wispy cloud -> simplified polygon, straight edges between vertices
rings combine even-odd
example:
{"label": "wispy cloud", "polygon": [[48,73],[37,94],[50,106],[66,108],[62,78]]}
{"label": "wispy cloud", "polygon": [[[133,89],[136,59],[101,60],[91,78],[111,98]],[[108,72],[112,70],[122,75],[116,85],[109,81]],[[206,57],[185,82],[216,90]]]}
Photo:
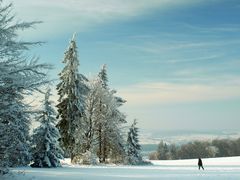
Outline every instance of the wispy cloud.
{"label": "wispy cloud", "polygon": [[197,41],[173,41],[165,41],[161,43],[162,42],[147,41],[142,45],[130,45],[127,47],[134,49],[145,52],[155,54],[163,53],[167,51],[179,50],[190,49],[198,49],[196,48],[206,49],[212,47],[219,47],[229,45],[235,45],[240,44],[240,41],[237,39],[231,40],[233,39],[228,39],[230,40],[215,40],[203,41],[205,40]]}
{"label": "wispy cloud", "polygon": [[[49,0],[34,1],[30,0],[18,1],[20,0],[13,0],[13,1],[18,17],[27,20],[41,20],[45,23],[38,28],[41,33],[45,35],[53,35],[61,33],[67,30],[72,32],[77,31],[83,31],[87,28],[96,26],[96,25],[119,19],[127,19],[136,17],[142,15],[146,12],[156,8],[164,10],[171,7],[189,4],[193,4],[192,0],[184,0],[180,1],[170,0],[140,0],[136,1],[118,0],[53,0],[49,1]],[[194,2],[195,3],[199,1]]]}
{"label": "wispy cloud", "polygon": [[149,105],[167,103],[179,103],[194,102],[209,101],[222,100],[232,98],[240,97],[240,84],[231,84],[227,86],[224,84],[208,84],[210,85],[202,84],[179,84],[175,83],[155,82],[150,83],[142,83],[133,85],[126,88],[120,89],[119,92],[124,98],[128,100],[129,105],[136,106],[140,106],[143,102],[144,106]]}
{"label": "wispy cloud", "polygon": [[170,64],[185,63],[194,62],[207,61],[216,59],[222,57],[222,54],[216,54],[218,55],[213,55],[198,57],[189,58],[181,59],[182,58],[176,59],[167,59],[164,61],[160,61],[156,59],[154,60],[148,60],[144,61],[144,63],[149,64],[156,64],[154,63],[158,64],[159,63]]}
{"label": "wispy cloud", "polygon": [[122,48],[151,55],[162,55],[168,53],[168,54],[172,54],[178,52],[192,51],[196,50],[198,51],[205,52],[209,51],[210,53],[210,54],[206,56],[206,55],[192,59],[188,59],[187,61],[194,61],[198,59],[200,60],[218,58],[224,55],[224,51],[213,54],[211,53],[215,51],[216,51],[216,48],[228,47],[229,46],[235,46],[233,47],[240,45],[240,40],[238,39],[223,39],[225,40],[219,39],[221,40],[205,39],[200,40],[198,39],[194,39],[177,40],[173,40],[170,38],[166,40],[158,40],[162,38],[157,36],[154,39],[153,36],[149,35],[143,36],[139,35],[141,36],[134,36],[135,40],[133,41],[126,42],[122,42],[102,41],[97,43],[99,44],[112,46],[110,47]]}
{"label": "wispy cloud", "polygon": [[200,26],[199,24],[199,26],[186,23],[178,23],[178,25],[182,26],[187,29],[191,29],[191,30],[203,33],[209,33],[226,32],[239,32],[240,30],[240,25],[236,24],[223,24],[220,26],[221,25],[215,26]]}
{"label": "wispy cloud", "polygon": [[[235,47],[240,44],[240,40],[228,40],[222,41],[224,40],[206,41],[202,40],[200,41],[186,40],[184,41],[180,40],[170,41],[172,40],[160,42],[156,40],[152,40],[151,37],[145,36],[144,41],[126,42],[114,42],[108,41],[96,42],[100,45],[104,46],[108,46],[112,49],[121,49],[129,52],[133,52],[136,56],[142,59],[141,63],[146,64],[170,64],[193,63],[197,63],[202,62],[202,63],[214,61],[217,62],[226,61],[229,66],[233,60],[229,58],[229,49],[230,45]],[[206,68],[206,66],[203,67]]]}

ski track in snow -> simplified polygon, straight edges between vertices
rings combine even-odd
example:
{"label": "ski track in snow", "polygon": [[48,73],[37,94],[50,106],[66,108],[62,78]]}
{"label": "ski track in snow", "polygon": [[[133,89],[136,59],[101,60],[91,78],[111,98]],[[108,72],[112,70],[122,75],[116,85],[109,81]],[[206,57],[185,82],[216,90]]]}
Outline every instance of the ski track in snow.
{"label": "ski track in snow", "polygon": [[169,179],[185,179],[193,180],[198,179],[231,180],[240,180],[240,157],[230,157],[228,158],[217,158],[203,159],[205,170],[198,170],[197,163],[197,159],[189,160],[179,160],[151,161],[154,165],[144,166],[119,166],[115,165],[95,166],[87,166],[71,165],[66,161],[62,168],[32,168],[28,167],[20,168],[14,168],[12,169],[14,176],[12,177],[6,177],[3,179],[12,180],[10,179],[17,180],[109,180],[116,179],[133,180],[137,179],[146,180]]}

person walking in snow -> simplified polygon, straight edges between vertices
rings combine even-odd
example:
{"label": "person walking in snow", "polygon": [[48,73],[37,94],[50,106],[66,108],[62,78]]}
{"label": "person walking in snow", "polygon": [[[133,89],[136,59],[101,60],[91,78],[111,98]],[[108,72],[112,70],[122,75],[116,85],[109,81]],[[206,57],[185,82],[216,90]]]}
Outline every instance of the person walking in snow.
{"label": "person walking in snow", "polygon": [[198,166],[200,171],[200,167],[201,168],[204,170],[203,164],[201,158],[198,159]]}

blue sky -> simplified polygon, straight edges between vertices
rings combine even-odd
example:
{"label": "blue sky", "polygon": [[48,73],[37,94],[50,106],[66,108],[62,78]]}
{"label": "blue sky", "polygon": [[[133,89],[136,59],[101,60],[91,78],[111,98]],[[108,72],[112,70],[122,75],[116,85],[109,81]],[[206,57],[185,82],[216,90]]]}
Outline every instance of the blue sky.
{"label": "blue sky", "polygon": [[118,90],[119,94],[128,101],[123,110],[128,116],[129,122],[134,118],[138,118],[140,128],[153,129],[213,130],[222,129],[234,130],[240,128],[240,54],[239,50],[240,44],[240,1],[236,0],[133,0],[50,0],[41,0],[37,1],[27,0],[13,0],[17,18],[29,21],[36,20],[44,21],[31,31],[21,33],[22,39],[46,41],[47,43],[37,48],[32,48],[32,53],[40,56],[41,61],[53,63],[56,68],[49,74],[53,78],[57,78],[57,74],[64,67],[61,63],[64,52],[73,33],[76,32],[80,61],[80,72],[88,76],[96,74],[102,64],[107,64],[110,86]]}

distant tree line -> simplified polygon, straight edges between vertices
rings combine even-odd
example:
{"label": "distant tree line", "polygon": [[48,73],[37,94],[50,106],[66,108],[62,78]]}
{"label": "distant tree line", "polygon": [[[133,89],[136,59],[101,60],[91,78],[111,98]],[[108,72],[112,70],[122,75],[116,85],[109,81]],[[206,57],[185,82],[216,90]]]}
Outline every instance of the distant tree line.
{"label": "distant tree line", "polygon": [[240,138],[236,139],[215,139],[211,141],[196,141],[190,142],[186,144],[180,145],[172,144],[168,144],[162,141],[159,143],[157,151],[150,154],[149,155],[149,159],[152,160],[169,160],[184,159],[203,158],[225,157],[234,156],[240,156]]}

